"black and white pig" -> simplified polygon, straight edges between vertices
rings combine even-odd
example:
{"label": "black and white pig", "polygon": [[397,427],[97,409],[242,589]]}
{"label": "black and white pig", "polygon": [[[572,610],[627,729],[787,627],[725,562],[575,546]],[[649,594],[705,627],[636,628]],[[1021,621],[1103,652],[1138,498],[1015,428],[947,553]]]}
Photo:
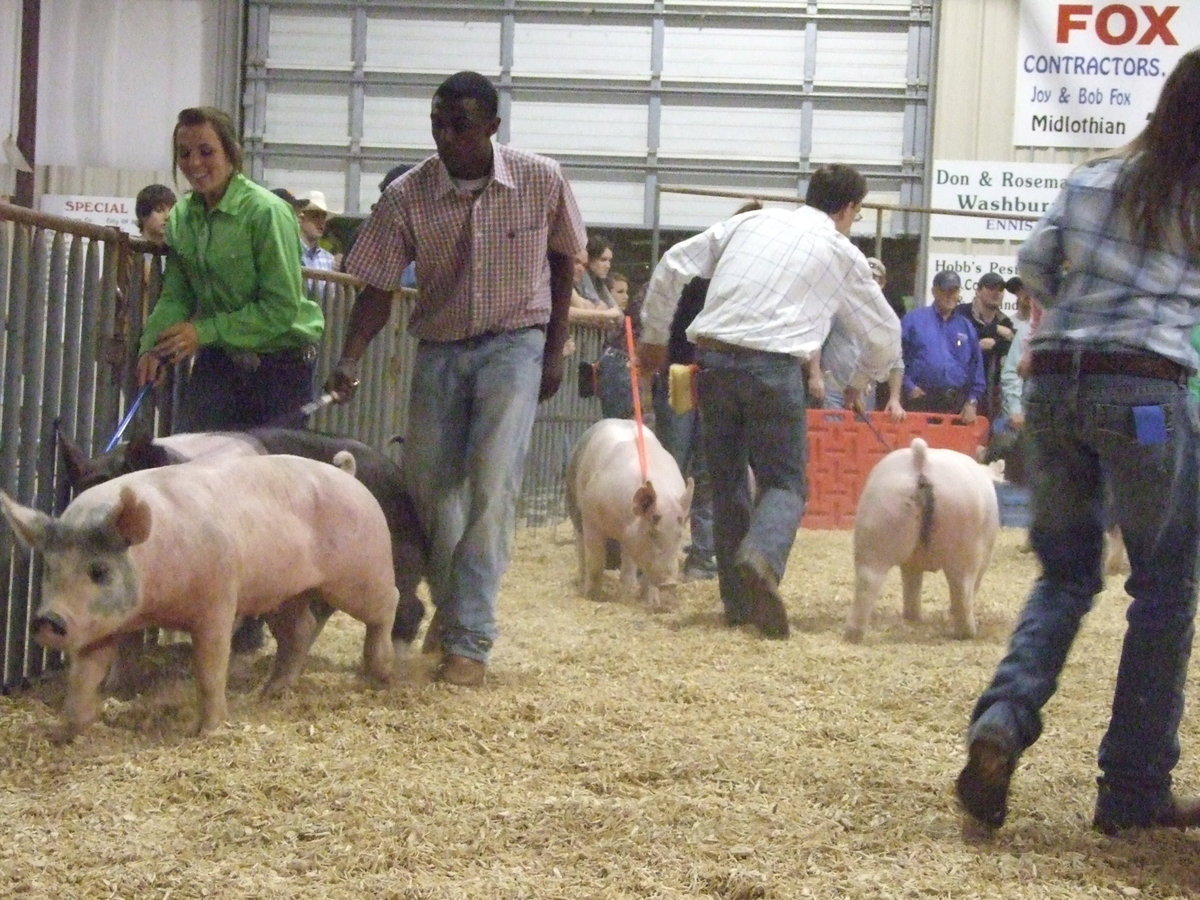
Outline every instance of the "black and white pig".
{"label": "black and white pig", "polygon": [[335,454],[345,450],[354,455],[356,475],[372,493],[383,510],[391,535],[395,582],[400,598],[392,634],[394,641],[410,644],[418,632],[425,611],[417,589],[426,572],[428,545],[410,496],[404,486],[402,472],[397,462],[359,441],[302,430],[280,429],[257,429],[246,432],[214,432],[188,433],[159,438],[139,437],[93,459],[60,434],[58,438],[64,457],[67,478],[77,493],[121,474],[178,463],[267,454],[289,454],[332,463]]}
{"label": "black and white pig", "polygon": [[21,542],[42,553],[42,598],[31,627],[41,645],[68,653],[69,671],[61,737],[69,740],[98,715],[98,688],[115,655],[120,636],[154,626],[184,631],[191,635],[201,708],[199,731],[212,731],[226,719],[226,685],[231,637],[237,616],[264,616],[279,647],[265,691],[275,693],[294,683],[318,627],[310,607],[317,598],[365,623],[364,664],[368,676],[385,683],[392,675],[393,648],[390,636],[397,600],[387,523],[378,502],[360,481],[335,466],[294,456],[272,455],[235,458],[128,473],[82,492],[57,519],[19,504],[0,491],[0,508]]}

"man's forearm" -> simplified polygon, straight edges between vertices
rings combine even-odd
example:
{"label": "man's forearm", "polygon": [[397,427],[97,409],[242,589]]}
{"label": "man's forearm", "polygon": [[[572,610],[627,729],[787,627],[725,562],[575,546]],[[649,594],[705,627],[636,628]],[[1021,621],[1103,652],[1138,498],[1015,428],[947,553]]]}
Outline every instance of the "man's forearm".
{"label": "man's forearm", "polygon": [[387,323],[390,317],[392,305],[392,293],[367,284],[360,292],[352,308],[346,336],[342,350],[342,358],[355,361],[360,360],[371,340]]}
{"label": "man's forearm", "polygon": [[574,262],[569,256],[551,251],[548,255],[551,273],[551,313],[547,329],[546,352],[561,352],[569,333],[569,319],[574,281]]}

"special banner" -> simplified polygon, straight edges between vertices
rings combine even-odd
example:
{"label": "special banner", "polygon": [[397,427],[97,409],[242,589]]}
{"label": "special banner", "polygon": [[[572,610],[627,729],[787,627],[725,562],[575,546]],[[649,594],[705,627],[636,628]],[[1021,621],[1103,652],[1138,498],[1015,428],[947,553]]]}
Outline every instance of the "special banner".
{"label": "special banner", "polygon": [[1107,149],[1122,146],[1141,131],[1158,98],[1163,82],[1181,56],[1200,42],[1200,2],[1166,4],[1074,3],[1021,0],[1015,103],[1014,146]]}

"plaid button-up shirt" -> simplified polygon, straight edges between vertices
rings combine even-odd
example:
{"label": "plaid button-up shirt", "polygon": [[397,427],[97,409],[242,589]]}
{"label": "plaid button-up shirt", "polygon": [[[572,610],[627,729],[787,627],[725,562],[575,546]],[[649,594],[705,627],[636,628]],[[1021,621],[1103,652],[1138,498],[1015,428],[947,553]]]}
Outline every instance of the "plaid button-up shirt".
{"label": "plaid button-up shirt", "polygon": [[899,323],[871,274],[864,255],[836,227],[828,214],[803,206],[793,211],[767,209],[745,213],[717,223],[701,234],[672,246],[663,256],[653,273],[642,309],[642,340],[650,344],[665,344],[683,286],[695,277],[711,278],[704,307],[686,331],[690,341],[702,336],[757,350],[789,354],[805,361],[822,345],[835,319],[840,330],[858,346],[857,370],[850,378],[851,385],[862,390],[872,380],[884,380],[901,361]]}
{"label": "plaid button-up shirt", "polygon": [[1194,371],[1197,367],[1197,354],[1190,344],[1190,333],[1200,316],[1200,267],[1195,266],[1196,248],[1174,247],[1150,250],[1136,243],[1116,211],[1114,186],[1124,160],[1110,157],[1079,167],[1069,177],[1065,187],[1017,253],[1021,278],[1045,310],[1030,339],[1031,350],[1084,348],[1104,352],[1146,351],[1164,356]]}
{"label": "plaid button-up shirt", "polygon": [[549,250],[574,258],[583,252],[587,235],[577,203],[558,163],[545,157],[495,143],[492,179],[479,194],[457,188],[439,157],[433,155],[390,184],[359,233],[345,266],[347,272],[375,287],[391,291],[400,289],[403,270],[414,259],[420,294],[408,327],[420,339],[443,342],[548,323],[551,305]]}

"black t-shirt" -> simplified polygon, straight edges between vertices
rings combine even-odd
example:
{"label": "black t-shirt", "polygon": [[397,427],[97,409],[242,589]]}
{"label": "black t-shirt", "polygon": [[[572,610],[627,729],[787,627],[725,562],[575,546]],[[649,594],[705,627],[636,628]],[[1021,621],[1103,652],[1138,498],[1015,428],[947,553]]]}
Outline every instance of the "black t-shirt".
{"label": "black t-shirt", "polygon": [[694,362],[695,350],[694,345],[687,339],[686,330],[704,307],[710,280],[697,277],[688,283],[683,290],[670,327],[670,335],[668,343],[667,358],[669,363],[690,365]]}

